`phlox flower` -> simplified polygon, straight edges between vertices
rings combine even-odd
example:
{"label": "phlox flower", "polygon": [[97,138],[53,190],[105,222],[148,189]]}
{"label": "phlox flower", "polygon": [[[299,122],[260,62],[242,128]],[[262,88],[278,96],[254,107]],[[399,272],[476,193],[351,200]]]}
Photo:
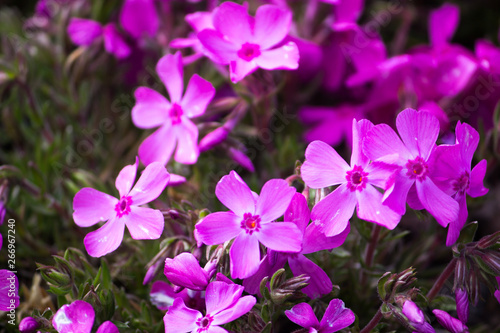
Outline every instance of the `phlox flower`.
{"label": "phlox flower", "polygon": [[340,184],[335,190],[324,198],[313,207],[311,217],[314,222],[320,226],[319,230],[329,236],[338,235],[345,230],[356,206],[357,206],[357,214],[359,218],[382,225],[392,230],[399,223],[401,216],[382,203],[382,195],[374,186],[385,189],[388,181],[399,168],[384,163],[378,162],[369,163],[369,159],[362,153],[361,144],[363,139],[368,131],[373,128],[373,124],[367,120],[353,121],[353,148],[350,165],[348,165],[332,147],[321,141],[313,141],[307,148],[305,154],[306,159],[301,168],[302,177],[307,186],[317,189]]}
{"label": "phlox flower", "polygon": [[[95,312],[93,308],[88,302],[77,300],[70,304],[66,304],[61,307],[52,318],[52,323],[55,330],[59,333],[90,333],[94,324]],[[110,321],[106,321],[100,325],[96,333],[119,333],[118,328]]]}
{"label": "phlox flower", "polygon": [[[14,273],[9,270],[5,269],[0,269],[0,311],[4,311],[7,312],[14,308],[18,307],[20,302],[18,294],[19,288],[18,278]],[[14,293],[11,292],[14,288]],[[11,307],[13,303],[14,307]]]}
{"label": "phlox flower", "polygon": [[187,251],[178,255],[174,259],[168,258],[165,260],[164,273],[167,278],[172,284],[194,290],[205,290],[205,289],[209,282],[210,277],[215,273],[214,267],[214,263],[212,262],[207,263],[205,269],[201,268],[199,263],[195,256]]}
{"label": "phlox flower", "polygon": [[310,305],[306,303],[301,303],[296,305],[290,310],[285,310],[285,315],[293,322],[302,327],[309,329],[309,332],[328,333],[336,332],[351,325],[355,320],[355,314],[349,309],[345,308],[345,305],[343,301],[339,299],[332,299],[330,302],[320,323],[319,322]]}
{"label": "phlox flower", "polygon": [[186,288],[180,291],[176,291],[174,287],[167,283],[163,281],[155,281],[152,285],[151,289],[150,296],[151,303],[155,305],[158,309],[163,310],[168,310],[169,307],[173,305],[174,300],[177,298],[181,298],[186,306],[190,308],[200,310],[204,310],[205,304],[204,297],[205,291],[197,291]]}
{"label": "phlox flower", "polygon": [[229,64],[231,81],[235,83],[259,68],[270,70],[281,69],[297,69],[299,57],[298,48],[294,42],[290,42],[272,49],[285,39],[289,31],[292,19],[291,11],[272,5],[262,5],[257,9],[255,18],[248,14],[246,7],[232,2],[225,2],[215,9],[212,16],[214,29],[205,29],[198,33],[198,38],[205,48],[222,64]]}
{"label": "phlox flower", "polygon": [[161,236],[164,226],[163,214],[158,210],[139,206],[155,200],[163,191],[169,180],[169,175],[164,166],[159,163],[153,163],[147,166],[133,188],[139,161],[137,159],[135,164],[124,167],[120,172],[115,182],[120,198],[116,198],[92,188],[83,188],[75,196],[73,202],[73,218],[76,224],[81,227],[89,227],[101,221],[107,221],[101,228],[86,235],[84,242],[87,252],[94,257],[100,257],[114,251],[120,244],[123,238],[126,225],[133,239],[157,239]]}
{"label": "phlox flower", "polygon": [[439,188],[429,176],[432,172],[432,165],[429,160],[434,149],[439,132],[439,122],[437,118],[428,112],[420,112],[409,108],[404,110],[397,116],[396,123],[400,138],[392,128],[385,124],[376,125],[367,134],[363,144],[363,151],[372,160],[385,160],[389,157],[397,165],[401,167],[393,183],[384,194],[384,204],[391,208],[397,213],[402,215],[405,213],[407,199],[410,206],[415,209],[425,209],[434,216],[439,224],[445,227],[451,222],[457,219],[459,210],[458,203]]}
{"label": "phlox flower", "polygon": [[180,163],[187,164],[192,164],[196,162],[199,156],[198,139],[198,127],[189,119],[204,114],[207,106],[215,94],[215,89],[212,84],[195,73],[191,78],[183,96],[183,68],[181,55],[178,51],[175,55],[169,54],[161,58],[156,67],[156,71],[169,92],[170,101],[156,91],[146,87],[139,87],[135,92],[136,103],[132,110],[132,120],[136,127],[145,129],[161,126],[156,131],[143,141],[139,148],[139,156],[142,162],[147,165],[156,161],[166,164],[175,150],[175,160]]}
{"label": "phlox flower", "polygon": [[219,326],[230,322],[249,312],[256,302],[255,296],[247,296],[241,297],[244,288],[236,284],[230,284],[218,281],[213,281],[207,287],[205,300],[206,304],[206,313],[204,314],[197,310],[188,308],[184,303],[183,298],[177,298],[164,317],[165,333],[178,333],[193,332],[200,333],[204,332],[209,333],[221,333],[227,331]]}
{"label": "phlox flower", "polygon": [[403,314],[408,320],[413,329],[418,333],[435,333],[435,331],[432,327],[427,321],[422,311],[414,302],[410,300],[406,300],[403,304],[402,309]]}
{"label": "phlox flower", "polygon": [[272,222],[283,215],[290,203],[296,190],[285,181],[280,179],[272,179],[264,184],[260,196],[252,192],[236,172],[231,171],[229,175],[224,176],[217,185],[215,192],[218,199],[232,211],[226,212],[218,212],[210,214],[197,224],[195,233],[197,240],[209,245],[221,244],[235,238],[230,250],[230,268],[232,278],[245,278],[251,276],[258,270],[260,259],[259,241],[268,248],[276,251],[298,253],[301,249],[303,234],[293,222]]}

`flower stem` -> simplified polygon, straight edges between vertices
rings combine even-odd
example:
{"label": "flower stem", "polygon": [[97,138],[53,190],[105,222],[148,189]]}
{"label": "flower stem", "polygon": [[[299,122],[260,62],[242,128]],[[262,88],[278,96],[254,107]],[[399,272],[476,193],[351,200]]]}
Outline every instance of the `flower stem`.
{"label": "flower stem", "polygon": [[[374,255],[375,251],[378,241],[381,229],[381,226],[375,224],[372,233],[371,237],[370,242],[368,245],[365,256],[365,261],[366,269],[370,269],[373,263]],[[365,271],[363,271],[361,279],[361,285],[365,285],[367,275]]]}
{"label": "flower stem", "polygon": [[380,307],[374,316],[370,321],[360,332],[361,333],[367,333],[371,331],[372,329],[376,327],[376,326],[383,317],[381,312]]}
{"label": "flower stem", "polygon": [[433,299],[442,288],[444,284],[448,279],[451,275],[454,272],[457,260],[455,257],[447,266],[443,271],[436,281],[431,289],[427,294],[426,296],[429,302]]}

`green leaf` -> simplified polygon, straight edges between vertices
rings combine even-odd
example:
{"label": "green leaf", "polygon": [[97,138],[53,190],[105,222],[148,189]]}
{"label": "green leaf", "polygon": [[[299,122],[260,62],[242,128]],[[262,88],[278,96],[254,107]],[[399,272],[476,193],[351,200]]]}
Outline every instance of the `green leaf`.
{"label": "green leaf", "polygon": [[479,222],[475,221],[468,224],[461,230],[460,235],[457,241],[457,243],[464,243],[464,244],[468,243],[473,242],[478,226],[478,223]]}

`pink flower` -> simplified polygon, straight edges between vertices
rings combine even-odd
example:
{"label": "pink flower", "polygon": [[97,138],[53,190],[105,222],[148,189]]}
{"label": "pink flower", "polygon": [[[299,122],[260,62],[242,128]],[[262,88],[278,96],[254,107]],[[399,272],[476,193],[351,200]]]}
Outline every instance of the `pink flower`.
{"label": "pink flower", "polygon": [[427,321],[422,311],[414,302],[410,300],[406,300],[403,305],[402,309],[402,313],[406,316],[409,322],[413,328],[417,333],[435,333],[435,331],[432,327]]}
{"label": "pink flower", "polygon": [[156,91],[146,87],[139,87],[135,92],[136,104],[132,110],[132,121],[138,128],[145,128],[161,127],[143,141],[139,148],[139,156],[142,162],[147,165],[155,161],[160,162],[165,165],[169,160],[175,149],[176,150],[174,158],[177,162],[185,164],[192,164],[196,162],[199,156],[198,141],[198,127],[189,119],[204,114],[207,106],[215,94],[215,90],[211,83],[205,80],[195,73],[189,82],[184,95],[183,94],[183,70],[181,53],[177,51],[176,55],[169,54],[160,59],[156,67],[157,74],[165,85],[170,96],[170,101]]}
{"label": "pink flower", "polygon": [[188,288],[192,290],[204,290],[208,284],[211,276],[216,271],[212,269],[213,263],[209,262],[203,270],[194,255],[188,252],[185,252],[178,255],[173,259],[169,258],[165,259],[164,273],[168,280],[173,284],[182,287]]}
{"label": "pink flower", "polygon": [[160,24],[159,18],[155,8],[155,0],[125,0],[121,9],[119,20],[122,27],[128,33],[135,39],[139,39],[145,35],[153,38],[156,33]]}
{"label": "pink flower", "polygon": [[[94,324],[95,312],[92,306],[85,301],[77,300],[70,304],[63,305],[56,313],[52,319],[52,323],[55,330],[59,333],[72,333],[76,332],[81,333],[90,333]],[[106,321],[100,325],[96,333],[119,333],[118,329],[111,321]]]}
{"label": "pink flower", "polygon": [[314,141],[307,147],[305,155],[306,159],[301,168],[302,177],[307,186],[317,189],[340,184],[340,186],[313,207],[311,215],[312,220],[319,225],[319,230],[329,236],[336,236],[345,230],[356,206],[357,206],[357,214],[359,218],[382,225],[392,230],[399,223],[401,216],[382,203],[382,195],[374,186],[384,189],[398,168],[384,163],[377,162],[369,163],[369,159],[364,155],[361,149],[361,143],[366,134],[374,125],[367,120],[353,121],[353,152],[349,166],[332,147],[321,141]]}
{"label": "pink flower", "polygon": [[133,188],[132,186],[136,177],[138,163],[137,159],[135,164],[124,167],[120,172],[116,180],[115,185],[120,195],[119,199],[91,188],[83,188],[75,195],[73,203],[73,217],[76,224],[81,227],[89,227],[101,221],[107,221],[102,227],[95,231],[91,232],[85,237],[84,242],[87,252],[94,257],[100,257],[114,251],[120,244],[123,238],[125,225],[128,228],[133,239],[157,239],[161,236],[164,226],[163,214],[158,210],[139,206],[152,201],[161,194],[168,182],[169,176],[164,166],[159,163],[153,163],[148,165]]}
{"label": "pink flower", "polygon": [[223,64],[229,64],[231,81],[236,83],[258,68],[270,70],[279,69],[297,69],[299,57],[298,48],[294,42],[289,42],[284,45],[271,49],[282,41],[287,35],[290,28],[292,17],[291,11],[272,5],[263,5],[257,9],[255,17],[248,15],[246,7],[230,2],[224,2],[213,12],[213,25],[215,29],[206,29],[198,33],[198,37],[203,46]]}
{"label": "pink flower", "polygon": [[283,222],[273,223],[273,221],[282,216],[289,205],[296,190],[288,185],[286,181],[279,179],[273,179],[264,184],[260,196],[251,191],[236,172],[232,171],[222,178],[216,186],[216,197],[232,211],[226,212],[218,212],[210,214],[197,224],[195,233],[197,240],[209,245],[220,244],[235,238],[230,250],[231,276],[235,278],[245,278],[254,274],[259,269],[260,257],[259,242],[272,250],[295,253],[301,251],[302,239],[302,233],[293,222]]}
{"label": "pink flower", "polygon": [[204,315],[199,311],[186,307],[181,297],[177,298],[164,317],[165,329],[165,333],[182,333],[191,332],[200,333],[204,332],[209,333],[216,333],[228,332],[219,326],[234,320],[249,312],[256,302],[255,296],[247,296],[241,297],[243,291],[243,287],[236,284],[229,284],[224,282],[214,281],[208,285],[205,298],[206,306],[206,314]]}

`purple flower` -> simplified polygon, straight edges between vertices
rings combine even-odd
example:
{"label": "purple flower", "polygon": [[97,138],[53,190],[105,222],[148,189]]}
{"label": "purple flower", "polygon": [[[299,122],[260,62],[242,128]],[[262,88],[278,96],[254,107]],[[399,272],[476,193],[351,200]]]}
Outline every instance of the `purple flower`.
{"label": "purple flower", "polygon": [[260,258],[259,241],[270,249],[283,252],[291,252],[295,253],[301,251],[302,233],[293,222],[285,222],[271,223],[283,215],[289,205],[296,190],[288,185],[286,181],[279,179],[273,179],[264,184],[260,196],[252,192],[236,172],[232,171],[222,178],[216,186],[216,197],[232,211],[226,212],[218,212],[210,214],[196,225],[196,236],[198,240],[208,245],[220,244],[235,238],[230,250],[231,276],[235,278],[245,278],[254,274],[259,266]]}
{"label": "purple flower", "polygon": [[[90,333],[94,323],[95,316],[95,312],[92,306],[85,301],[77,300],[70,304],[63,305],[56,313],[52,319],[52,323],[55,330],[59,333],[72,333],[76,332],[81,333]],[[119,333],[117,328],[111,321],[106,321],[101,325],[97,331],[97,333]]]}
{"label": "purple flower", "polygon": [[137,159],[135,164],[124,167],[120,172],[116,180],[115,185],[120,195],[119,199],[91,188],[83,188],[75,195],[73,203],[73,218],[76,224],[81,227],[89,227],[101,221],[107,221],[102,227],[95,231],[91,232],[85,237],[84,242],[87,252],[94,257],[100,257],[114,251],[120,244],[123,238],[125,226],[128,228],[133,239],[157,239],[161,236],[164,226],[163,214],[158,210],[139,206],[152,201],[161,194],[168,182],[169,176],[164,166],[159,163],[153,163],[148,165],[133,188],[134,181],[136,177],[138,163]]}
{"label": "purple flower", "polygon": [[192,164],[196,162],[199,156],[198,141],[198,128],[190,119],[204,113],[207,106],[215,94],[215,90],[211,83],[205,80],[195,73],[189,82],[184,95],[183,94],[183,70],[181,53],[177,51],[176,55],[169,54],[161,58],[156,67],[157,74],[165,85],[170,96],[170,101],[156,91],[146,87],[139,87],[135,92],[136,104],[132,110],[132,121],[138,128],[147,128],[161,127],[143,141],[139,148],[139,155],[143,163],[147,165],[155,161],[166,165],[175,149],[175,160],[180,163],[187,164]]}
{"label": "purple flower", "polygon": [[468,214],[466,200],[466,195],[473,197],[477,197],[485,195],[489,191],[483,186],[483,182],[487,166],[487,162],[484,158],[471,171],[471,165],[474,153],[479,143],[479,133],[468,124],[458,122],[455,129],[456,141],[456,145],[442,145],[436,148],[430,161],[432,165],[430,177],[439,188],[457,201],[459,208],[458,217],[450,222],[446,244],[448,246],[455,244],[466,221]]}
{"label": "purple flower", "polygon": [[409,322],[417,333],[433,333],[436,331],[432,327],[426,320],[424,315],[420,308],[411,300],[406,300],[403,305],[402,309],[402,313],[408,318]]}
{"label": "purple flower", "polygon": [[145,36],[154,37],[159,27],[160,22],[155,7],[155,0],[125,0],[121,9],[120,14],[119,21],[124,30],[134,38],[139,39]]}
{"label": "purple flower", "polygon": [[465,290],[458,288],[455,293],[456,304],[456,308],[458,317],[462,323],[466,324],[468,320],[469,310],[469,305],[468,294]]}
{"label": "purple flower", "polygon": [[204,332],[211,333],[215,333],[228,332],[219,326],[232,321],[249,312],[256,302],[255,297],[251,296],[240,297],[243,291],[243,287],[236,284],[228,284],[224,282],[214,281],[208,285],[206,292],[206,314],[204,315],[199,311],[186,307],[181,297],[177,298],[164,317],[165,333],[178,333],[193,332],[200,333]]}
{"label": "purple flower", "polygon": [[204,310],[205,303],[203,296],[204,292],[192,290],[186,288],[181,291],[177,292],[175,290],[171,285],[163,281],[155,281],[151,288],[150,297],[151,301],[158,309],[163,310],[168,310],[169,307],[173,305],[174,300],[177,298],[182,298],[187,307],[192,308],[190,309]]}
{"label": "purple flower", "polygon": [[[205,290],[211,276],[214,272],[213,268],[206,270],[201,268],[197,259],[190,252],[185,252],[176,256],[174,259],[168,258],[165,261],[164,274],[171,283],[178,286],[188,288],[192,290]],[[207,268],[210,268],[211,263],[207,263]]]}
{"label": "purple flower", "polygon": [[19,285],[17,276],[9,270],[1,269],[0,272],[0,311],[10,312],[19,306],[20,301],[18,295]]}
{"label": "purple flower", "polygon": [[437,319],[440,324],[447,330],[452,333],[469,333],[468,327],[461,321],[451,316],[446,312],[438,309],[434,309],[433,312]]}
{"label": "purple flower", "polygon": [[405,109],[397,117],[396,124],[401,140],[392,128],[385,124],[381,124],[374,127],[367,133],[363,146],[365,154],[373,161],[390,159],[401,168],[392,185],[385,193],[383,202],[397,213],[401,215],[405,214],[407,197],[410,207],[416,209],[426,209],[435,217],[438,223],[444,227],[457,218],[459,209],[456,201],[440,189],[429,176],[432,171],[429,161],[431,154],[435,147],[435,143],[439,133],[439,120],[428,112],[421,112],[411,109]]}
{"label": "purple flower", "polygon": [[309,329],[309,332],[328,333],[336,332],[351,325],[355,320],[355,314],[349,309],[345,308],[345,305],[343,301],[339,299],[332,299],[329,304],[321,321],[319,322],[313,311],[312,307],[306,303],[301,303],[295,306],[290,310],[286,310],[285,314],[290,320],[298,325]]}
{"label": "purple flower", "polygon": [[37,321],[37,320],[32,317],[24,317],[19,324],[19,332],[24,333],[32,333],[36,331],[40,326],[40,325]]}
{"label": "purple flower", "polygon": [[307,186],[317,189],[340,184],[340,186],[313,207],[311,215],[312,220],[319,225],[319,230],[329,236],[339,235],[345,229],[357,205],[357,214],[359,218],[382,225],[392,230],[399,223],[401,216],[382,203],[382,195],[374,186],[385,189],[388,181],[399,168],[383,163],[377,162],[369,163],[369,159],[362,153],[361,143],[366,134],[374,125],[366,119],[357,122],[353,119],[353,150],[349,166],[333,148],[321,141],[313,141],[307,148],[305,154],[306,160],[301,168],[302,177]]}
{"label": "purple flower", "polygon": [[264,5],[259,7],[256,12],[255,18],[248,15],[246,7],[230,2],[223,2],[213,13],[213,24],[215,29],[206,29],[198,33],[198,37],[204,47],[216,57],[218,62],[224,64],[229,64],[231,81],[235,83],[259,68],[270,70],[281,69],[297,69],[299,57],[298,49],[295,43],[291,42],[273,49],[270,49],[279,44],[287,35],[290,28],[292,17],[291,11],[272,5]]}

